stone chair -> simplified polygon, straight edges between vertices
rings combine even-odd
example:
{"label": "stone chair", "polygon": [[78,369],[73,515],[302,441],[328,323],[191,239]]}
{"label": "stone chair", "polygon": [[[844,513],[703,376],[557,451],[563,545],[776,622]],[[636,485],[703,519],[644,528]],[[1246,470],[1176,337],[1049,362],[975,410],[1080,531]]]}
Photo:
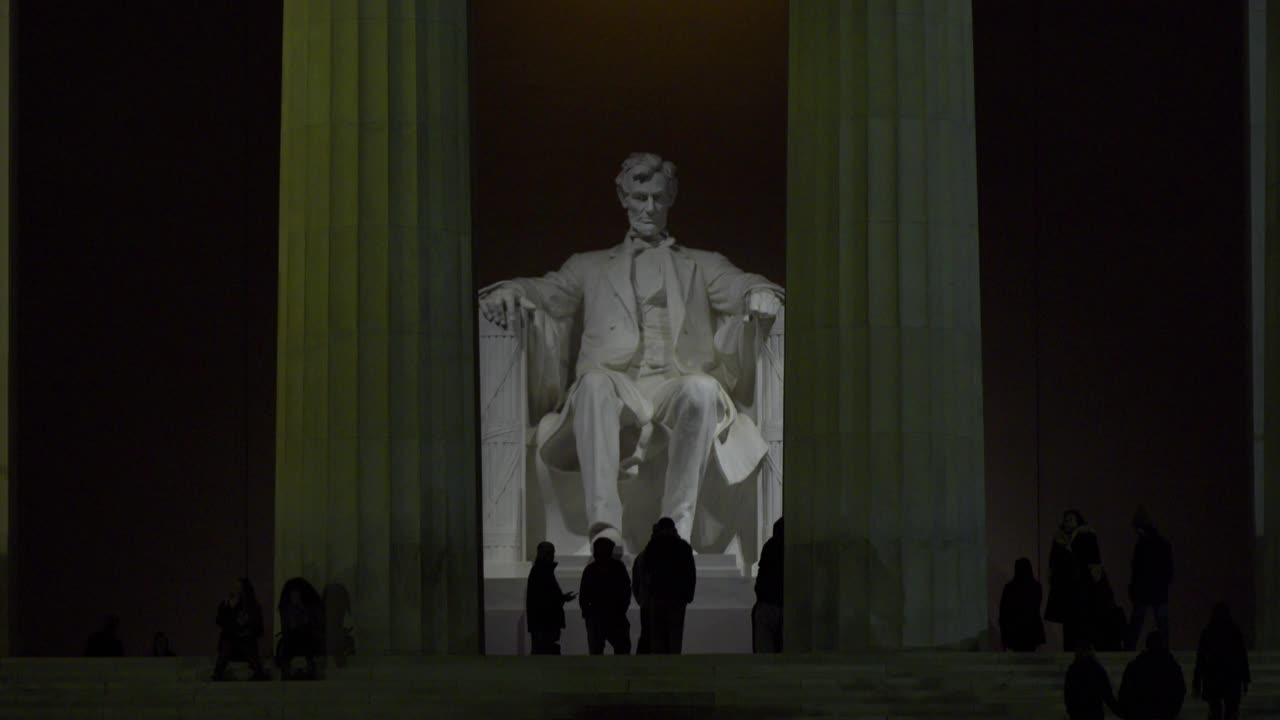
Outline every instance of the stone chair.
{"label": "stone chair", "polygon": [[[555,544],[560,556],[589,555],[583,488],[578,473],[561,473],[544,465],[537,450],[554,426],[561,392],[570,383],[578,330],[573,323],[555,323],[540,313],[529,313],[507,330],[479,317],[479,388],[481,416],[482,488],[482,545],[486,577],[522,576],[538,542],[545,539]],[[691,542],[700,554],[726,554],[736,559],[740,571],[749,572],[782,509],[782,438],[785,311],[761,326],[753,382],[746,386],[747,397],[737,399],[738,409],[757,424],[770,450],[746,481],[730,487],[717,472],[709,472],[701,489]],[[625,460],[619,481],[624,510],[622,534],[627,552],[634,553],[642,548],[659,513],[665,457],[661,438],[649,438],[647,455]],[[531,343],[541,343],[552,352],[530,352]]]}

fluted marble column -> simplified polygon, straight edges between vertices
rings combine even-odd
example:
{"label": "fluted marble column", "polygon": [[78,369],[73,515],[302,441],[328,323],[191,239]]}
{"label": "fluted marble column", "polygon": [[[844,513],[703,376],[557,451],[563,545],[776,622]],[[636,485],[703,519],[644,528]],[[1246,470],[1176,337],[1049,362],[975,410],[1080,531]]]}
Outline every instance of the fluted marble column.
{"label": "fluted marble column", "polygon": [[471,282],[466,0],[285,0],[283,69],[275,582],[300,574],[319,586],[339,584],[349,592],[359,652],[477,653],[481,647],[474,378],[474,294]]}
{"label": "fluted marble column", "polygon": [[10,0],[0,0],[0,58],[3,62],[0,68],[0,303],[4,304],[0,312],[0,657],[11,655],[11,605],[13,589],[11,546],[11,459],[9,442],[11,430],[9,412],[10,345],[11,285],[10,243],[12,222],[10,211],[11,176],[10,143],[11,34],[12,30]]}
{"label": "fluted marble column", "polygon": [[784,505],[788,518],[785,634],[787,652],[844,652],[869,648],[972,646],[986,631],[982,396],[971,3],[936,0],[806,0],[791,3],[788,147],[787,342],[788,368]]}
{"label": "fluted marble column", "polygon": [[1252,71],[1262,70],[1262,98],[1253,97],[1252,102],[1261,102],[1263,133],[1252,133],[1254,163],[1259,150],[1265,152],[1262,178],[1255,180],[1265,186],[1262,193],[1264,238],[1252,255],[1253,273],[1254,311],[1262,313],[1262,322],[1254,325],[1254,344],[1263,348],[1254,380],[1255,428],[1255,462],[1259,464],[1260,494],[1262,508],[1259,536],[1259,563],[1256,647],[1268,649],[1280,648],[1280,545],[1276,538],[1280,535],[1280,3],[1269,1],[1264,6],[1250,5],[1251,43]]}

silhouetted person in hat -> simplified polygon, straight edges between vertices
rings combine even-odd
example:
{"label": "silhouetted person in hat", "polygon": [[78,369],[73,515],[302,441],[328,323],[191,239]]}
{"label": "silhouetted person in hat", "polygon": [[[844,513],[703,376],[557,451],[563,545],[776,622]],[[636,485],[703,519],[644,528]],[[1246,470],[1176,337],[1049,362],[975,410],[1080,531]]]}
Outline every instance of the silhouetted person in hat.
{"label": "silhouetted person in hat", "polygon": [[753,653],[778,653],[782,651],[782,627],[784,594],[783,590],[784,528],[783,518],[779,518],[773,525],[773,535],[762,547],[755,586],[756,602],[752,612],[753,638]]}
{"label": "silhouetted person in hat", "polygon": [[587,631],[589,653],[593,655],[603,654],[606,641],[613,648],[614,654],[623,655],[629,654],[631,649],[630,626],[626,614],[631,602],[631,580],[622,561],[614,557],[615,542],[606,537],[598,537],[593,544],[593,559],[583,571],[578,598]]}
{"label": "silhouetted person in hat", "polygon": [[1042,597],[1042,587],[1034,576],[1030,559],[1024,557],[1016,560],[1014,578],[1004,586],[999,608],[999,620],[1002,644],[1006,650],[1017,652],[1032,652],[1045,643],[1045,632],[1040,612]]}
{"label": "silhouetted person in hat", "polygon": [[1064,698],[1067,712],[1070,720],[1102,720],[1106,715],[1107,707],[1116,715],[1121,715],[1107,671],[1098,660],[1090,643],[1082,641],[1076,651],[1073,663],[1069,666],[1064,683]]}
{"label": "silhouetted person in hat", "polygon": [[1152,632],[1147,636],[1146,649],[1128,665],[1124,673],[1119,693],[1119,699],[1125,720],[1171,720],[1179,715],[1186,693],[1186,686],[1182,670],[1176,659],[1168,649],[1164,636],[1157,632]]}
{"label": "silhouetted person in hat", "polygon": [[565,625],[564,604],[576,597],[574,592],[563,593],[555,576],[555,546],[545,541],[538,544],[536,558],[527,580],[526,593],[526,620],[528,630],[531,636],[531,654],[560,655],[561,651],[559,643],[561,632]]}
{"label": "silhouetted person in hat", "polygon": [[696,568],[691,546],[679,536],[672,518],[663,517],[657,522],[657,530],[644,550],[645,557],[643,567],[648,590],[651,638],[650,647],[653,654],[679,654],[682,649],[683,633],[687,607],[693,600],[696,584]]}
{"label": "silhouetted person in hat", "polygon": [[[636,654],[651,654],[650,642],[651,638],[650,624],[648,575],[645,569],[643,550],[635,556],[632,565],[631,578],[633,595],[640,611],[640,633],[636,646]],[[651,540],[659,531],[656,522],[651,531]]]}
{"label": "silhouetted person in hat", "polygon": [[1211,720],[1236,720],[1239,716],[1240,702],[1247,692],[1251,679],[1247,649],[1241,632],[1232,618],[1227,603],[1219,602],[1214,606],[1210,622],[1201,635],[1197,651],[1193,682],[1193,693],[1203,699],[1209,706]]}
{"label": "silhouetted person in hat", "polygon": [[216,621],[221,631],[218,644],[218,654],[213,676],[213,680],[224,680],[227,663],[235,660],[244,660],[251,666],[254,679],[263,680],[269,677],[260,660],[258,643],[264,632],[262,612],[252,585],[247,578],[240,578],[234,585],[228,596],[219,605]]}
{"label": "silhouetted person in hat", "polygon": [[1169,589],[1173,576],[1173,566],[1171,544],[1160,534],[1146,509],[1139,506],[1131,523],[1139,536],[1133,550],[1131,580],[1128,588],[1132,611],[1126,641],[1126,649],[1136,649],[1149,610],[1154,613],[1157,630],[1169,641],[1169,626],[1168,609]]}
{"label": "silhouetted person in hat", "polygon": [[118,635],[119,617],[114,614],[107,614],[103,620],[103,626],[89,637],[86,644],[85,656],[90,657],[120,657],[124,655],[123,645]]}

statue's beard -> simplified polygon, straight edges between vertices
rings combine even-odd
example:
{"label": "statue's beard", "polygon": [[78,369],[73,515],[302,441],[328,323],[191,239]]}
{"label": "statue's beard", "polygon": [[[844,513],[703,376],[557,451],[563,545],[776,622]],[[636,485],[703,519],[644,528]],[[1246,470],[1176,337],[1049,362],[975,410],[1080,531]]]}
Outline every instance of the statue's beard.
{"label": "statue's beard", "polygon": [[636,219],[631,222],[632,233],[636,236],[649,239],[662,237],[665,229],[664,225],[655,220],[650,220]]}

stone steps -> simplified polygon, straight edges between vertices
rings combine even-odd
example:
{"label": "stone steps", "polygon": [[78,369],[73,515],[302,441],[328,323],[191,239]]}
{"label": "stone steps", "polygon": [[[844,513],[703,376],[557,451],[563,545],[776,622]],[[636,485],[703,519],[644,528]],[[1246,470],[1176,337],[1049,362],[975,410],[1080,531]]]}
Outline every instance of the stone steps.
{"label": "stone steps", "polygon": [[[904,652],[843,657],[791,656],[567,657],[553,658],[505,657],[463,658],[409,657],[354,658],[348,668],[331,668],[323,682],[210,682],[211,658],[89,660],[0,658],[0,719],[155,718],[474,718],[683,718],[979,718],[1062,719],[1061,680],[1070,656],[1049,654],[1021,657],[990,653]],[[1255,682],[1244,705],[1246,717],[1280,717],[1280,654],[1259,654],[1252,658]],[[1102,659],[1116,685],[1131,654],[1103,655]],[[1189,698],[1185,717],[1199,717],[1203,707]],[[1179,654],[1184,669],[1190,674],[1193,655]]]}

